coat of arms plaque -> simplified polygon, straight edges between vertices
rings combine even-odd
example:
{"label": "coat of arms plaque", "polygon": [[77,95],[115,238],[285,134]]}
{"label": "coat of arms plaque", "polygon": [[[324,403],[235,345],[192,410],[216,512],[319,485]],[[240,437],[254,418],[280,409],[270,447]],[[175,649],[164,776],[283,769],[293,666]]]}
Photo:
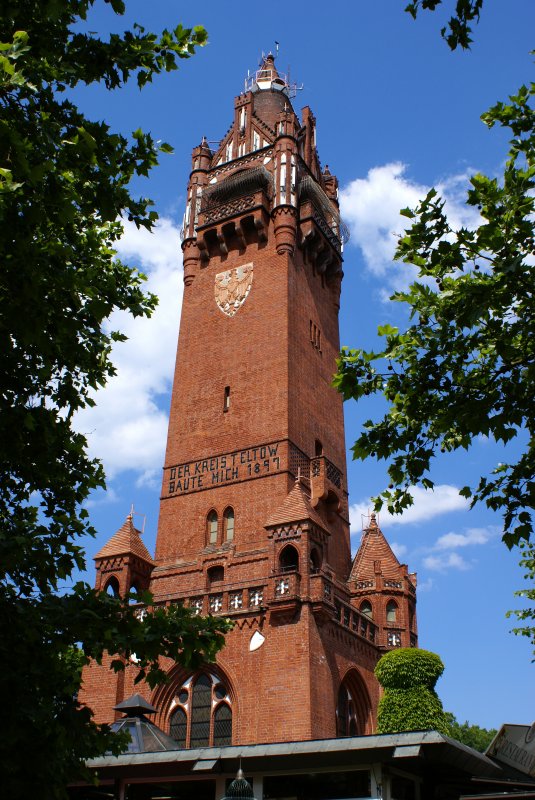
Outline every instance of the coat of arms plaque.
{"label": "coat of arms plaque", "polygon": [[216,274],[214,290],[216,303],[220,310],[228,316],[233,317],[246,300],[251,288],[253,277],[253,263],[249,263],[239,267]]}

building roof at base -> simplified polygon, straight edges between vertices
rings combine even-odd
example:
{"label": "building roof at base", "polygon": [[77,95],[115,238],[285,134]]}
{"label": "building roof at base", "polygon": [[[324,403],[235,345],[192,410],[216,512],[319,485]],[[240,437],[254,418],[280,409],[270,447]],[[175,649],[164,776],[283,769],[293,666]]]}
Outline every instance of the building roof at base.
{"label": "building roof at base", "polygon": [[246,774],[286,770],[307,770],[325,767],[337,769],[365,767],[380,762],[418,773],[426,768],[452,775],[498,778],[504,775],[501,767],[484,755],[435,731],[425,731],[294,742],[171,750],[155,753],[127,753],[117,757],[107,756],[89,761],[88,766],[98,770],[100,776],[134,776],[202,774],[220,772],[233,774],[240,761]]}

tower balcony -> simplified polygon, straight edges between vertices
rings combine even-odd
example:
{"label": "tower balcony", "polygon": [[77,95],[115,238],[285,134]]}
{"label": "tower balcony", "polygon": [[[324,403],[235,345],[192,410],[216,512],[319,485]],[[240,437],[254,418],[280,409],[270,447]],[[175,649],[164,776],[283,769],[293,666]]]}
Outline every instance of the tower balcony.
{"label": "tower balcony", "polygon": [[208,188],[203,195],[196,228],[197,242],[203,261],[207,261],[212,255],[226,255],[230,249],[244,249],[252,240],[266,241],[272,203],[273,189],[272,177],[263,166],[258,166],[236,172],[218,184]]}
{"label": "tower balcony", "polygon": [[318,624],[321,625],[332,619],[335,612],[333,584],[330,577],[321,572],[317,572],[310,575],[310,597],[312,605],[312,610]]}
{"label": "tower balcony", "polygon": [[339,510],[341,497],[343,489],[342,482],[342,473],[331,461],[324,456],[317,456],[311,459],[310,466],[310,477],[312,505],[317,506],[320,500],[324,500],[334,510]]}

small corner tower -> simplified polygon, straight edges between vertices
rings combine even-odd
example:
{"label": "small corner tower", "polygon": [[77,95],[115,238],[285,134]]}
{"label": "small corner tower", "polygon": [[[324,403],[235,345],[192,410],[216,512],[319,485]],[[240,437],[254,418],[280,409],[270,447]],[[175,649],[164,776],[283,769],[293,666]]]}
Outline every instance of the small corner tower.
{"label": "small corner tower", "polygon": [[378,625],[378,646],[383,650],[399,647],[417,647],[416,598],[416,574],[408,572],[407,565],[400,563],[379,527],[375,513],[371,513],[367,526],[363,530],[362,539],[354,560],[348,584],[351,592],[352,603],[362,613]]}
{"label": "small corner tower", "polygon": [[94,557],[96,569],[96,579],[95,586],[97,590],[108,591],[119,596],[124,596],[132,591],[139,592],[148,589],[154,563],[146,547],[141,538],[141,532],[134,526],[132,513],[130,513],[123,524]]}

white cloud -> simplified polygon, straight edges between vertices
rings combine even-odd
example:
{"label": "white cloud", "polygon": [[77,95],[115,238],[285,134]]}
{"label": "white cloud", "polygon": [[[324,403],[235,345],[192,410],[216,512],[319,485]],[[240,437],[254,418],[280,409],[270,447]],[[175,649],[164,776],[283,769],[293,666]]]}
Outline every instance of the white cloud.
{"label": "white cloud", "polygon": [[483,528],[470,528],[463,534],[451,532],[439,537],[436,543],[435,548],[439,550],[451,550],[468,546],[486,544],[491,536],[489,529]]}
{"label": "white cloud", "polygon": [[88,509],[110,504],[116,503],[119,499],[114,487],[108,487],[105,491],[99,490],[93,492],[90,498],[83,504]]}
{"label": "white cloud", "polygon": [[370,169],[366,178],[356,178],[340,192],[341,211],[351,230],[353,242],[361,248],[368,268],[377,275],[383,275],[392,260],[396,244],[396,237],[405,229],[407,220],[399,214],[400,209],[407,206],[413,207],[426,195],[428,187],[414,183],[404,177],[406,166],[398,161]]}
{"label": "white cloud", "polygon": [[463,571],[470,569],[470,566],[458,553],[452,552],[451,553],[438,555],[429,555],[423,559],[423,566],[432,571],[444,572],[449,569],[455,569]]}
{"label": "white cloud", "polygon": [[158,400],[170,390],[172,378],[182,295],[182,262],[178,229],[169,218],[161,218],[152,234],[126,221],[123,235],[117,246],[119,257],[127,263],[138,264],[147,276],[146,289],[159,297],[159,305],[150,319],[132,317],[124,312],[115,312],[110,319],[109,328],[119,330],[127,335],[128,341],[116,344],[113,349],[112,360],[117,369],[117,375],[110,380],[105,388],[96,393],[96,407],[85,409],[77,415],[76,428],[87,435],[91,455],[102,459],[108,478],[130,469],[139,473],[138,483],[153,484],[162,465],[167,427],[167,410],[158,407]]}
{"label": "white cloud", "polygon": [[[365,178],[357,178],[344,187],[340,194],[341,212],[351,230],[352,242],[360,247],[367,268],[374,276],[383,278],[383,295],[386,300],[393,290],[404,288],[417,276],[417,270],[409,265],[392,262],[398,238],[410,225],[410,220],[400,215],[400,209],[407,207],[414,208],[424,198],[431,187],[413,181],[406,176],[407,166],[399,161],[371,168]],[[446,209],[450,225],[455,229],[462,226],[471,227],[477,224],[478,214],[476,210],[465,205],[465,200],[469,171],[461,174],[450,176],[438,183],[436,187],[439,193],[446,201]]]}
{"label": "white cloud", "polygon": [[396,557],[400,560],[406,555],[408,550],[407,546],[401,543],[395,542],[391,542],[390,545]]}
{"label": "white cloud", "polygon": [[[415,501],[413,505],[407,509],[400,515],[391,515],[384,509],[378,516],[379,523],[385,530],[395,525],[401,525],[427,522],[436,517],[445,513],[468,510],[469,504],[467,500],[460,495],[457,487],[446,484],[440,484],[435,486],[433,491],[414,486],[409,489]],[[350,506],[350,512],[351,530],[355,532],[362,530],[362,519],[367,520],[373,507],[371,501],[362,501]]]}
{"label": "white cloud", "polygon": [[433,578],[429,577],[424,582],[418,582],[418,594],[425,592],[431,591],[434,586],[434,582]]}
{"label": "white cloud", "polygon": [[461,548],[474,547],[488,544],[489,540],[499,534],[499,529],[492,525],[485,528],[467,528],[464,533],[450,532],[439,537],[433,546],[427,550],[427,554],[422,560],[423,566],[432,571],[445,572],[450,569],[454,569],[464,571],[470,569],[472,565],[467,561],[456,551]]}

